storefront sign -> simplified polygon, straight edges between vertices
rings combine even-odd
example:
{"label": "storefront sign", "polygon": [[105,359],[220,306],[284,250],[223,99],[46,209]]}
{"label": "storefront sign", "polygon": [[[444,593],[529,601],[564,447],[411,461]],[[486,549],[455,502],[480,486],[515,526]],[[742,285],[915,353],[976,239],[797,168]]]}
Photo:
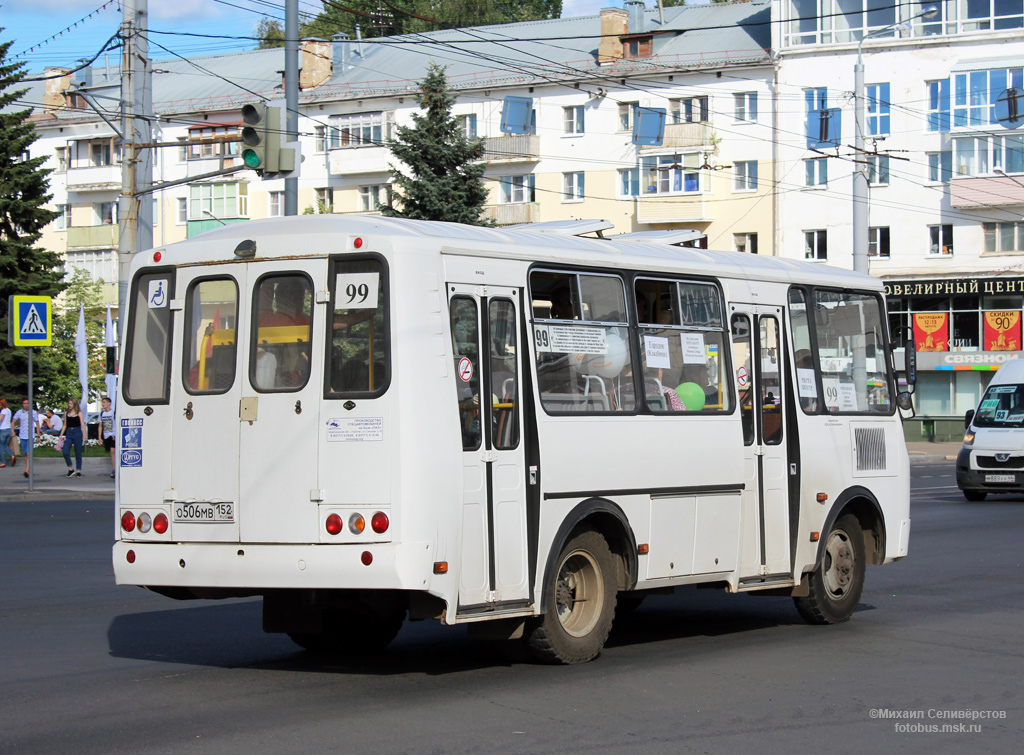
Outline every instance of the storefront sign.
{"label": "storefront sign", "polygon": [[984,311],[984,342],[986,351],[1017,351],[1021,346],[1021,310],[1008,310],[1006,311]]}
{"label": "storefront sign", "polygon": [[928,312],[914,314],[914,336],[917,351],[922,352],[949,351],[949,313]]}
{"label": "storefront sign", "polygon": [[[984,371],[996,369],[1004,363],[1011,360],[1024,357],[1024,352],[1018,351],[1003,351],[1001,352],[948,352],[919,354],[917,366],[919,370],[957,371],[964,370],[977,370]],[[902,367],[897,358],[897,369]],[[903,356],[898,352],[897,357]]]}
{"label": "storefront sign", "polygon": [[924,279],[905,281],[885,281],[885,296],[937,296],[972,295],[1024,294],[1024,278],[986,278],[965,277],[961,278],[937,279]]}

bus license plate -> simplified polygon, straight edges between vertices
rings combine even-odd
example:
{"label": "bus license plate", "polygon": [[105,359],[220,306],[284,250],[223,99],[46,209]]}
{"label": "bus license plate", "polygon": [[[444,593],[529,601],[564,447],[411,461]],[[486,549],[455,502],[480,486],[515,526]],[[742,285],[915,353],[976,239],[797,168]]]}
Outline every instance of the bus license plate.
{"label": "bus license plate", "polygon": [[179,502],[174,504],[174,522],[179,523],[234,523],[234,502]]}
{"label": "bus license plate", "polygon": [[1013,474],[985,474],[985,481],[988,483],[1016,483],[1016,476]]}

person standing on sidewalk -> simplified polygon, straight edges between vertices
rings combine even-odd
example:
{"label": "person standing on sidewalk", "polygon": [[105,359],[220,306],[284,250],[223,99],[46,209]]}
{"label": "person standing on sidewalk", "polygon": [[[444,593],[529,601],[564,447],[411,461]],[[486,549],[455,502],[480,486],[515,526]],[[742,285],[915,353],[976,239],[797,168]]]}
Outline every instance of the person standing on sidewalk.
{"label": "person standing on sidewalk", "polygon": [[[62,452],[68,468],[66,477],[81,477],[83,450],[83,423],[79,403],[75,398],[68,400],[64,424],[60,437],[67,437]],[[76,459],[76,469],[71,468],[71,452],[73,446]]]}
{"label": "person standing on sidewalk", "polygon": [[22,408],[13,415],[12,426],[18,424],[18,435],[22,452],[26,460],[26,468],[22,474],[26,478],[30,476],[29,461],[29,449],[33,448],[40,429],[41,421],[39,413],[30,407],[29,399],[25,398],[22,402]]}
{"label": "person standing on sidewalk", "polygon": [[[0,468],[5,468],[7,465],[8,457],[15,458],[9,448],[12,435],[12,418],[11,411],[8,407],[5,399],[0,398]],[[14,463],[12,460],[12,467]]]}
{"label": "person standing on sidewalk", "polygon": [[115,456],[114,413],[111,407],[111,399],[105,395],[101,400],[100,427],[100,433],[105,449],[109,451],[111,462],[111,467],[110,478],[115,478],[116,465]]}

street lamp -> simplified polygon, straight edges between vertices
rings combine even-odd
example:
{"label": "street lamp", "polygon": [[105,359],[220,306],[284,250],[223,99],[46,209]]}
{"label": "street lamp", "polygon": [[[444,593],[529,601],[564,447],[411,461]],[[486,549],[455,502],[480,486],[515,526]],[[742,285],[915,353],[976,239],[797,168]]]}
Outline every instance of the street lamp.
{"label": "street lamp", "polygon": [[1001,166],[994,166],[992,169],[994,173],[998,174],[1016,184],[1019,186],[1024,187],[1024,183],[1014,176],[1008,175],[1005,171]]}
{"label": "street lamp", "polygon": [[855,169],[853,175],[853,269],[858,272],[868,273],[868,233],[869,227],[868,208],[868,180],[862,160],[865,154],[865,135],[866,125],[865,102],[866,98],[862,50],[864,41],[898,29],[909,29],[911,21],[921,18],[931,19],[940,12],[937,6],[932,5],[925,8],[905,21],[888,25],[870,32],[862,37],[858,45],[856,63],[854,69],[855,125]]}

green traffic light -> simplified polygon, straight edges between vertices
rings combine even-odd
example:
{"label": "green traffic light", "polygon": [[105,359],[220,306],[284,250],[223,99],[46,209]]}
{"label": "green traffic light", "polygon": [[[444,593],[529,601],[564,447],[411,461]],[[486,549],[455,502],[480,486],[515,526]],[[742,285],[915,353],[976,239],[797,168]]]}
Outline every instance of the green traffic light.
{"label": "green traffic light", "polygon": [[259,154],[255,150],[249,149],[242,150],[243,161],[248,168],[259,168],[261,163]]}

